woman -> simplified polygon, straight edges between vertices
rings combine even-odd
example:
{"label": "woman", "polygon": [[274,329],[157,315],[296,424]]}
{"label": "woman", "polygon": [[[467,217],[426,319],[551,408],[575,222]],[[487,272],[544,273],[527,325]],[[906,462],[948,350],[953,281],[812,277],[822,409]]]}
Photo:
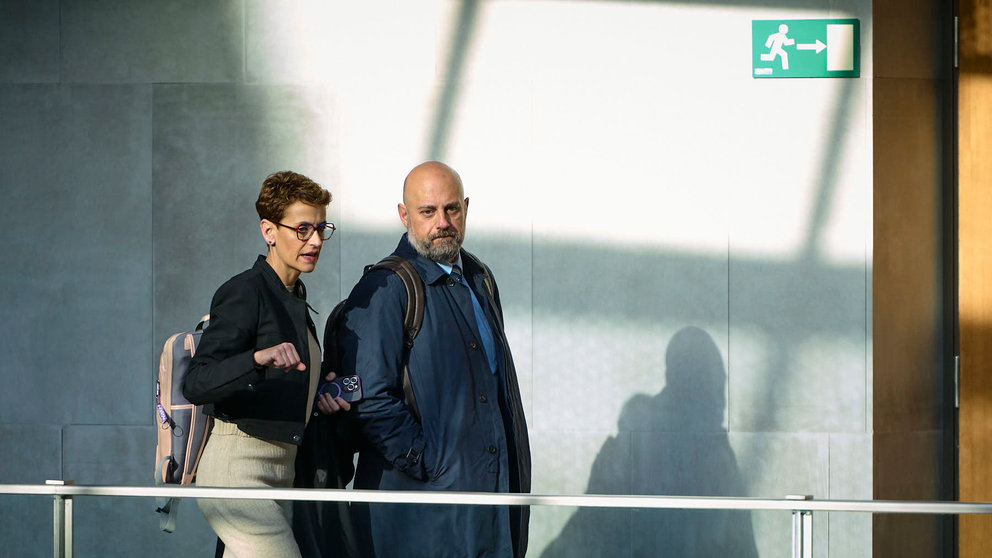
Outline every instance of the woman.
{"label": "woman", "polygon": [[[292,488],[295,457],[314,403],[320,367],[320,351],[300,275],[314,270],[324,241],[330,238],[336,227],[324,219],[331,195],[312,180],[292,171],[271,174],[264,182],[256,204],[262,235],[269,249],[265,257],[259,256],[252,268],[228,280],[216,292],[211,303],[210,320],[188,369],[183,391],[189,401],[204,405],[204,411],[216,419],[199,464],[196,485],[207,486]],[[292,533],[290,503],[267,500],[233,500],[201,499],[197,503],[226,548],[224,556],[251,557],[292,557],[301,555]],[[348,402],[322,394],[318,400],[322,411],[333,412],[350,409]]]}

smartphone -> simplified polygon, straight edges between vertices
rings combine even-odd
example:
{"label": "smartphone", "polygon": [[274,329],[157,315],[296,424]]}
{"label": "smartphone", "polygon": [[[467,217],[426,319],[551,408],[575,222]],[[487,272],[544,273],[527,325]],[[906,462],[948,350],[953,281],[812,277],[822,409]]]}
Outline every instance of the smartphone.
{"label": "smartphone", "polygon": [[360,402],[363,397],[361,382],[359,376],[354,375],[338,377],[332,381],[325,383],[318,389],[318,395],[324,393],[328,393],[334,398],[340,398],[351,403]]}

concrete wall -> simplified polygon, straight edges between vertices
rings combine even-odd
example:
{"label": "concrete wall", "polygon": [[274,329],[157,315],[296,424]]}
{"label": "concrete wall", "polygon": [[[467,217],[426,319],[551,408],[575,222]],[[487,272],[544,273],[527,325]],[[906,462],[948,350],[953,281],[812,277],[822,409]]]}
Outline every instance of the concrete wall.
{"label": "concrete wall", "polygon": [[[308,174],[334,193],[328,216],[340,227],[308,282],[312,304],[325,315],[350,289],[364,266],[391,250],[402,231],[395,213],[403,175],[422,159],[442,158],[461,172],[471,201],[467,247],[492,265],[500,284],[533,438],[535,493],[625,493],[870,499],[872,495],[871,247],[872,243],[871,4],[868,0],[795,2],[449,1],[296,2],[263,0],[218,1],[0,1],[0,216],[7,225],[7,249],[0,253],[0,360],[6,384],[0,395],[0,482],[42,482],[50,477],[105,484],[151,485],[154,438],[152,399],[157,356],[168,334],[194,326],[221,281],[249,266],[263,247],[252,205],[264,175],[287,168]],[[596,511],[539,507],[533,511],[531,555],[788,555],[789,513]],[[861,79],[756,80],[750,76],[752,19],[860,18]],[[80,499],[75,545],[80,555],[138,555],[151,544],[207,555],[213,538],[192,502],[185,502],[180,535],[159,534],[151,500]],[[37,498],[0,497],[0,539],[19,556],[50,545],[49,501]],[[816,520],[816,557],[870,555],[870,517],[821,513]]]}

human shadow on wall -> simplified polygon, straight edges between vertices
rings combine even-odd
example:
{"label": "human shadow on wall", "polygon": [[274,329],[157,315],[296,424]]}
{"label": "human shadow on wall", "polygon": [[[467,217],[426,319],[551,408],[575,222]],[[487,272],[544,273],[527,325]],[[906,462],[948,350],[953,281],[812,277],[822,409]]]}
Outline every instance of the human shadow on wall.
{"label": "human shadow on wall", "polygon": [[[723,423],[726,406],[726,373],[721,354],[711,336],[699,327],[685,327],[674,335],[666,350],[666,385],[656,396],[636,395],[625,404],[620,416],[617,435],[606,441],[595,459],[586,492],[590,494],[626,494],[735,497],[745,495],[745,487]],[[544,551],[542,558],[586,556],[758,557],[750,512],[745,510],[612,509],[583,507],[574,514],[558,536]]]}

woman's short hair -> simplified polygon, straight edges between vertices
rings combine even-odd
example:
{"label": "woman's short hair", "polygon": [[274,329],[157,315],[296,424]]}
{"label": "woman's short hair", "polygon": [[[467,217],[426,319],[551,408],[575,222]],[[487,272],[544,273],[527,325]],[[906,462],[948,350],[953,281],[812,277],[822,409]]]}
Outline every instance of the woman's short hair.
{"label": "woman's short hair", "polygon": [[258,198],[255,205],[259,218],[275,222],[281,220],[287,208],[295,202],[299,201],[315,207],[326,207],[330,202],[332,197],[330,193],[308,177],[291,171],[281,171],[269,175],[264,181]]}

